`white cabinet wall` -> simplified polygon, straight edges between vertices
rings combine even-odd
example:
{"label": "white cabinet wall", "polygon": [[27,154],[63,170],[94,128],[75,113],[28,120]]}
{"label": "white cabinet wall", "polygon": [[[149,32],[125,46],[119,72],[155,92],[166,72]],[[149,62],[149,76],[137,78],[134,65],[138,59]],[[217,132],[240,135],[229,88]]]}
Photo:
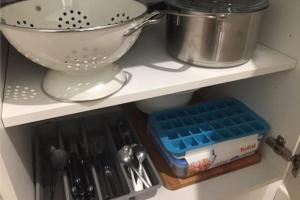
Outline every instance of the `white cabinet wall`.
{"label": "white cabinet wall", "polygon": [[[9,130],[4,128],[2,121],[0,121],[0,196],[3,198],[0,200],[10,200],[25,199],[32,200],[34,197],[33,176],[31,142],[31,130],[30,126],[23,126],[13,127]],[[7,52],[8,44],[2,38],[1,41],[1,82],[1,86],[0,90],[2,97],[4,84],[6,67],[7,63]],[[0,111],[2,114],[2,98],[0,98]]]}
{"label": "white cabinet wall", "polygon": [[[296,145],[299,141],[300,128],[299,124],[300,120],[300,66],[299,62],[300,58],[300,25],[297,21],[300,17],[300,2],[296,0],[281,1],[279,0],[271,0],[271,5],[266,14],[263,22],[262,31],[260,42],[265,45],[297,59],[298,63],[295,70],[241,81],[217,86],[208,91],[211,95],[220,95],[224,94],[237,97],[253,108],[271,124],[271,132],[268,134],[275,137],[280,134],[287,140],[286,146],[294,152],[299,154],[299,149]],[[287,169],[285,161],[281,158],[272,152],[271,148],[263,148],[263,156],[277,168],[283,175]],[[293,192],[290,191],[291,199],[300,199],[300,193],[299,189],[300,179],[291,178],[291,171],[289,170],[286,175],[291,183],[286,183],[288,191],[290,187]]]}
{"label": "white cabinet wall", "polygon": [[[300,64],[298,63],[297,69],[254,78],[242,80],[210,87],[200,90],[199,95],[207,96],[208,98],[220,96],[233,96],[243,101],[267,120],[271,126],[270,135],[275,137],[280,134],[286,138],[287,142],[287,147],[296,152],[296,144],[299,143],[300,125]],[[262,147],[263,158],[260,164],[253,166],[199,183],[177,191],[169,191],[163,188],[159,190],[158,195],[153,198],[155,200],[189,198],[187,199],[211,200],[226,199],[224,200],[241,199],[270,200],[274,198],[278,187],[284,182],[292,200],[296,200],[300,199],[300,192],[296,190],[299,185],[299,175],[297,179],[291,177],[288,167],[288,163],[278,156],[267,146],[264,145]],[[5,128],[1,122],[0,127],[0,194],[3,200],[34,200],[34,194],[32,160],[32,151],[31,138],[32,124],[22,124],[15,126]],[[260,42],[269,47],[298,61],[300,61],[300,25],[298,21],[300,18],[300,0],[270,0],[271,6],[267,12],[263,24]],[[4,74],[6,66],[5,63],[5,45],[1,45],[1,70],[2,74],[1,79],[1,97],[3,92],[2,89],[5,82]],[[63,116],[67,114],[63,110],[56,116]],[[93,106],[91,103],[86,106]],[[2,103],[1,98],[0,99],[0,106]],[[128,101],[131,101],[128,95]],[[182,90],[186,89],[182,86]]]}
{"label": "white cabinet wall", "polygon": [[[5,142],[4,136],[5,132],[4,126],[3,125],[1,120],[0,127],[0,176],[0,197],[6,197],[11,199],[15,199],[15,194],[13,191],[13,186],[9,177],[8,171],[4,160],[2,154],[4,153],[3,148],[3,142]],[[7,53],[6,49],[7,47],[7,43],[3,40],[1,40],[1,59],[0,78],[2,80],[4,80],[5,76],[5,68],[7,61]],[[0,92],[2,95],[4,86],[4,81],[1,81],[0,86]],[[0,98],[0,112],[2,112],[2,98]]]}

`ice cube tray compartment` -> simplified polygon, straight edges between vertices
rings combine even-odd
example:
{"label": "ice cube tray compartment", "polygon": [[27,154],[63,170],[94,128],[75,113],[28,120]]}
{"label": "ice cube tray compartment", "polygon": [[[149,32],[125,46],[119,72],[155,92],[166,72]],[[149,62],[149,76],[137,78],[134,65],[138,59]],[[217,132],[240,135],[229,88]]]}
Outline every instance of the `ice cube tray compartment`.
{"label": "ice cube tray compartment", "polygon": [[226,98],[224,99],[218,99],[193,105],[170,109],[154,113],[151,114],[149,118],[149,126],[154,131],[154,135],[159,139],[167,150],[177,156],[184,156],[186,152],[195,149],[225,141],[255,134],[264,134],[269,128],[268,124],[260,117],[251,110],[245,105],[239,101],[233,98]]}

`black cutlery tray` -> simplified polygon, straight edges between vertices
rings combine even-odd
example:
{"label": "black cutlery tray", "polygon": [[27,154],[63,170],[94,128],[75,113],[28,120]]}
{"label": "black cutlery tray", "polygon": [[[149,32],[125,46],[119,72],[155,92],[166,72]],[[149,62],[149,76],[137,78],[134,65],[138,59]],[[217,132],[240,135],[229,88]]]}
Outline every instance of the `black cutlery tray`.
{"label": "black cutlery tray", "polygon": [[[34,137],[34,154],[36,200],[51,200],[51,193],[52,189],[51,184],[51,167],[49,156],[49,148],[52,144],[57,147],[62,148],[68,151],[68,143],[71,141],[75,142],[77,141],[89,146],[89,138],[100,137],[105,140],[105,150],[106,158],[109,158],[108,162],[116,174],[120,184],[122,195],[111,198],[107,198],[100,168],[92,162],[92,171],[93,181],[95,188],[95,200],[104,200],[108,199],[121,200],[131,199],[130,200],[146,199],[154,196],[161,185],[161,181],[157,172],[148,154],[143,164],[147,172],[152,183],[152,187],[137,192],[132,189],[131,181],[127,175],[125,167],[119,162],[117,155],[117,137],[118,139],[116,124],[121,120],[126,122],[130,130],[134,143],[140,144],[140,140],[129,120],[124,112],[120,111],[116,111],[114,112],[91,116],[66,120],[58,122],[47,122],[36,127]],[[64,170],[56,181],[55,194],[55,200],[74,200],[70,192],[67,170]],[[58,138],[58,131],[62,137]],[[63,189],[67,186],[67,190]],[[59,138],[62,142],[59,142]]]}

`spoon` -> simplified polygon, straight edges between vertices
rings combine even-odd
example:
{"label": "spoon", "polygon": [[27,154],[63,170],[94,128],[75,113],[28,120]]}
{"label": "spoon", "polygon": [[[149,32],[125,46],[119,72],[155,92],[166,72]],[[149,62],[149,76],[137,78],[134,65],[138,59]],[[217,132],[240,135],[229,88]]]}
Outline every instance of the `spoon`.
{"label": "spoon", "polygon": [[[132,144],[134,145],[131,145],[132,149],[139,164],[138,169],[139,174],[143,175],[142,164],[143,160],[145,159],[145,155],[140,151],[140,147],[136,144]],[[137,181],[137,191],[143,190],[143,184],[141,180],[139,178]],[[147,182],[149,183],[148,180]]]}
{"label": "spoon", "polygon": [[139,167],[138,170],[140,174],[143,174],[149,185],[152,186],[151,182],[147,173],[146,172],[146,171],[142,163],[143,163],[146,158],[147,154],[145,149],[144,146],[135,144],[133,146],[132,144],[132,149],[139,163]]}
{"label": "spoon", "polygon": [[135,180],[134,173],[133,175],[133,170],[127,165],[131,165],[131,158],[133,154],[132,149],[131,150],[130,146],[122,146],[124,147],[120,149],[118,153],[119,159],[124,165],[128,166],[128,168],[130,171],[130,175],[134,190],[136,191],[138,190],[136,181]]}
{"label": "spoon", "polygon": [[145,180],[136,169],[133,158],[133,151],[131,147],[132,146],[125,145],[119,150],[118,154],[120,162],[122,163],[131,169],[132,169],[139,178],[140,179],[141,179],[143,183],[146,187],[146,188],[150,188],[149,184]]}
{"label": "spoon", "polygon": [[58,177],[58,174],[64,170],[67,165],[68,160],[69,156],[67,152],[65,150],[61,149],[56,149],[56,147],[54,146],[50,146],[50,156],[49,154],[51,165],[51,171],[52,175],[51,178],[52,186],[51,199],[54,199],[55,189]]}
{"label": "spoon", "polygon": [[61,149],[57,149],[53,146],[50,146],[50,158],[51,164],[54,169],[58,171],[62,171],[67,165],[68,160],[69,156],[67,152],[65,150]]}

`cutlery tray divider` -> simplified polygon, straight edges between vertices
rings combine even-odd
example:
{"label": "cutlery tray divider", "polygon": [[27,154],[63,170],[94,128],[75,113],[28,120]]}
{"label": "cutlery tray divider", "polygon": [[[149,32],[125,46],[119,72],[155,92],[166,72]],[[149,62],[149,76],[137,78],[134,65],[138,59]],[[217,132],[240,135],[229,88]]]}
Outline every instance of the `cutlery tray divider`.
{"label": "cutlery tray divider", "polygon": [[[108,162],[113,171],[117,174],[116,175],[118,181],[121,185],[121,190],[123,194],[120,196],[123,196],[131,192],[130,188],[127,181],[126,180],[126,176],[122,170],[118,160],[117,157],[116,151],[114,147],[114,144],[108,132],[108,128],[105,124],[107,123],[105,119],[105,116],[99,115],[95,116],[92,116],[80,119],[81,122],[84,126],[86,136],[92,140],[93,140],[93,137],[97,137],[102,136],[105,140],[105,144],[104,151],[106,155],[106,158],[111,158]],[[100,187],[96,189],[101,193],[99,200],[104,200],[108,199],[105,196],[103,177],[99,175],[100,171],[94,163],[93,163],[96,173],[93,174],[98,186]],[[111,199],[118,198],[119,197],[115,197]],[[75,122],[74,122],[70,124],[75,124]]]}
{"label": "cutlery tray divider", "polygon": [[[63,143],[65,144],[65,148],[68,152],[68,148],[66,147],[67,141],[71,139],[73,142],[81,141],[84,143],[83,135],[80,124],[78,124],[78,120],[68,120],[58,123],[56,123],[57,125],[61,130],[62,137],[63,139]],[[97,172],[94,164],[92,162],[91,168],[93,179],[94,180],[92,180],[95,186],[95,196],[96,200],[103,200],[101,187],[97,176]],[[72,198],[73,199],[72,195],[70,193],[70,195]]]}
{"label": "cutlery tray divider", "polygon": [[[52,189],[51,184],[51,178],[52,174],[51,171],[50,154],[49,149],[50,151],[50,145],[58,146],[57,131],[57,127],[55,123],[46,123],[35,127],[33,137],[33,150],[34,154],[33,158],[34,166],[35,195],[35,200],[51,200],[51,193]],[[74,200],[71,194],[66,194],[65,194],[63,186],[63,176],[56,180],[56,185],[61,187],[56,187],[54,188],[59,189],[56,193],[55,198],[61,199]],[[64,196],[68,195],[68,199]],[[103,200],[101,199],[95,199],[98,200]]]}
{"label": "cutlery tray divider", "polygon": [[[141,199],[145,199],[153,197],[157,192],[158,188],[160,188],[162,183],[159,175],[150,158],[148,152],[145,161],[144,159],[143,165],[147,173],[152,184],[152,187],[145,189],[141,191],[134,191],[132,186],[131,181],[127,175],[126,177],[126,170],[122,163],[120,164],[129,184],[131,187],[132,192],[131,193],[126,195],[127,196],[117,198],[116,200],[130,199],[134,199],[136,200]],[[114,143],[114,148],[117,150],[116,144],[113,136],[118,133],[117,132],[116,124],[117,124],[119,120],[124,120],[126,124],[129,128],[131,133],[132,133],[133,142],[137,144],[142,144],[135,129],[132,124],[128,119],[129,119],[127,114],[123,111],[115,111],[117,112],[112,112],[107,115],[106,117],[107,121],[106,126],[109,126],[108,131],[107,131]]]}
{"label": "cutlery tray divider", "polygon": [[[68,151],[66,139],[72,136],[73,140],[83,140],[80,123],[84,125],[86,134],[88,138],[94,134],[98,135],[102,134],[106,139],[107,153],[115,172],[116,172],[124,194],[111,199],[116,200],[131,200],[146,199],[154,196],[161,185],[161,180],[149,156],[147,156],[143,164],[153,185],[152,187],[137,192],[132,188],[131,180],[127,175],[125,167],[119,162],[117,154],[117,148],[113,137],[116,125],[119,119],[125,120],[131,131],[134,142],[141,145],[141,143],[134,128],[123,111],[117,111],[108,113],[95,115],[82,118],[70,119],[58,122],[47,122],[35,127],[33,138],[34,166],[35,188],[35,200],[51,200],[50,195],[52,190],[51,183],[51,166],[48,151],[51,145],[59,146],[57,136],[57,132],[60,128],[64,144],[64,149]],[[93,163],[92,168],[93,183],[96,186],[95,191],[96,200],[106,200],[103,194],[103,185],[99,179],[98,172],[96,167]],[[57,190],[56,198],[60,200],[74,200],[71,194],[67,194],[69,198],[65,198],[65,193],[63,187],[63,178],[58,178],[57,185]]]}
{"label": "cutlery tray divider", "polygon": [[129,195],[130,194],[134,192],[134,191],[133,187],[131,183],[131,181],[127,175],[126,168],[124,165],[119,162],[117,154],[118,154],[118,152],[116,146],[112,137],[110,128],[106,123],[107,138],[110,144],[111,148],[110,148],[112,152],[112,156],[116,157],[115,158],[116,164],[120,170],[119,170],[122,174],[126,182],[127,187],[130,189]]}

